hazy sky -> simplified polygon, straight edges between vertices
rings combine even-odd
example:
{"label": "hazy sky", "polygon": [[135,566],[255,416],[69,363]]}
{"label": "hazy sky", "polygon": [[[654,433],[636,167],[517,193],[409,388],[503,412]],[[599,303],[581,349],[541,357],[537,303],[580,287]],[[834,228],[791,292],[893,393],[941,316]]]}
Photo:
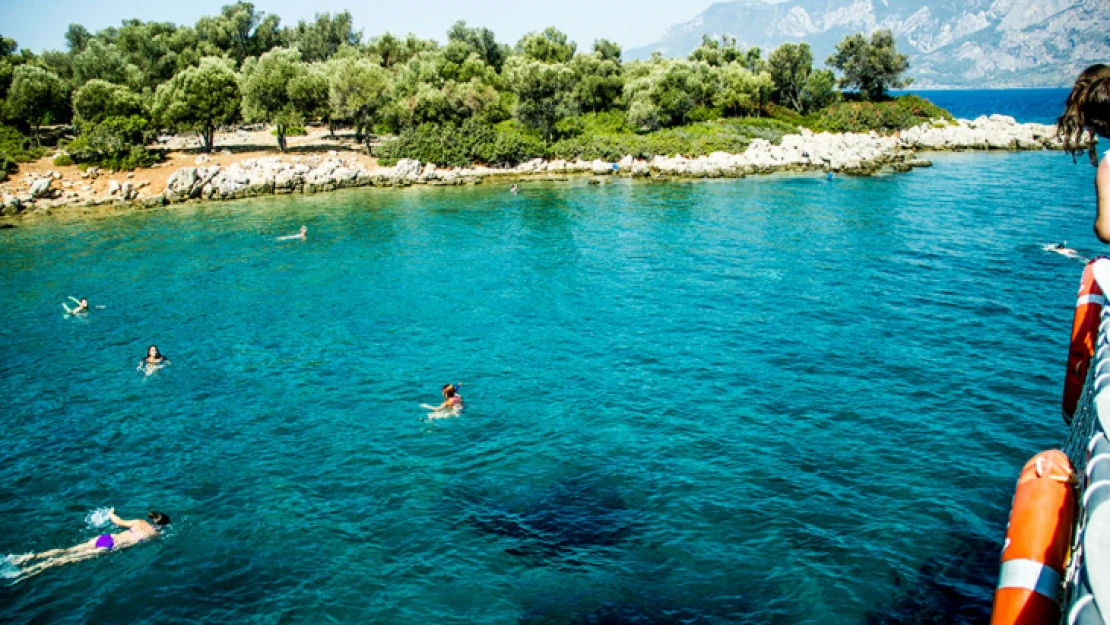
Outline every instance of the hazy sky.
{"label": "hazy sky", "polygon": [[[422,37],[444,41],[447,28],[461,18],[473,26],[484,26],[493,30],[500,42],[515,43],[524,33],[553,25],[565,32],[583,48],[602,36],[614,40],[626,49],[649,44],[659,39],[668,26],[692,19],[711,4],[711,0],[619,0],[597,1],[575,0],[516,1],[500,0],[255,0],[256,9],[280,15],[283,25],[314,17],[314,13],[350,10],[356,25],[369,37],[388,31],[398,34],[413,32]],[[0,0],[0,34],[16,40],[20,46],[39,52],[45,49],[65,49],[64,33],[69,23],[80,23],[93,32],[109,26],[118,26],[122,19],[136,18],[146,21],[165,21],[193,25],[200,16],[217,14],[222,6],[234,0]]]}

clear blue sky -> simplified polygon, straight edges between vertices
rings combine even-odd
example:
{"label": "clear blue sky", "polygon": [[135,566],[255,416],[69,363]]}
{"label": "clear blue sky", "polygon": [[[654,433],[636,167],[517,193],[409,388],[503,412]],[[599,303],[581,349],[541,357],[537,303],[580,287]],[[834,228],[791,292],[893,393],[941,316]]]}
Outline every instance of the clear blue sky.
{"label": "clear blue sky", "polygon": [[[461,18],[473,26],[484,26],[493,30],[501,42],[514,43],[525,33],[552,25],[564,31],[583,48],[602,36],[614,40],[627,49],[649,44],[659,39],[667,27],[693,18],[713,2],[709,0],[548,0],[543,2],[499,0],[258,0],[253,3],[259,10],[280,15],[283,24],[294,24],[301,19],[310,20],[317,13],[350,10],[356,25],[369,37],[388,31],[398,34],[412,32],[422,37],[443,40],[450,25]],[[93,32],[109,26],[117,26],[122,19],[136,18],[146,21],[165,21],[193,25],[201,15],[217,14],[222,6],[234,0],[0,0],[0,34],[16,40],[20,46],[38,52],[48,49],[65,49],[64,33],[69,23],[80,23]]]}

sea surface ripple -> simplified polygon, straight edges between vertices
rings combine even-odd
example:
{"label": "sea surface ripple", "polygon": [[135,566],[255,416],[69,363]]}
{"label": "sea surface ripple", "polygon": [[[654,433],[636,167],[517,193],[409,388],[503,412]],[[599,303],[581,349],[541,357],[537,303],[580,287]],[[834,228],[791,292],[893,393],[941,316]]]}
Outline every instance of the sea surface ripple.
{"label": "sea surface ripple", "polygon": [[[158,508],[175,519],[164,539],[0,587],[0,622],[55,623],[847,623],[982,622],[987,613],[1014,480],[1025,459],[1063,439],[1059,399],[1080,263],[1042,250],[1043,243],[1062,240],[1093,255],[1093,169],[1057,153],[936,155],[934,168],[874,178],[783,176],[689,183],[525,184],[517,197],[498,186],[367,191],[183,207],[104,219],[57,219],[0,233],[0,556],[67,546],[97,535],[82,519],[107,505],[132,518]],[[461,382],[467,408],[460,417],[430,420],[418,404],[435,402],[447,382]],[[149,343],[157,343],[173,365],[148,377],[134,369]],[[95,308],[86,319],[63,318],[60,301],[86,295]],[[308,241],[276,242],[305,223]]]}

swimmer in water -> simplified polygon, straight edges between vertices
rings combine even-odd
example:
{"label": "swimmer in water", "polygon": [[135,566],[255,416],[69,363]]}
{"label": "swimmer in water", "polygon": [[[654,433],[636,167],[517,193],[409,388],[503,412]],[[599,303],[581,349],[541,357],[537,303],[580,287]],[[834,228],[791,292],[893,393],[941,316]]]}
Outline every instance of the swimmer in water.
{"label": "swimmer in water", "polygon": [[290,240],[294,239],[305,240],[307,239],[307,227],[304,225],[302,225],[298,234],[290,235],[286,236],[278,237],[278,240]]}
{"label": "swimmer in water", "polygon": [[1055,252],[1069,258],[1074,258],[1084,260],[1079,255],[1077,251],[1066,246],[1066,241],[1059,243],[1055,243],[1044,246],[1045,251]]}
{"label": "swimmer in water", "polygon": [[77,304],[74,308],[70,309],[63,302],[62,306],[66,309],[68,315],[88,314],[89,309],[88,299],[84,298],[78,299],[71,296],[68,298]]}
{"label": "swimmer in water", "polygon": [[145,366],[148,371],[156,367],[170,364],[170,361],[163,356],[156,345],[150,345],[148,349],[148,353],[146,357],[138,363],[137,370],[143,370]]}
{"label": "swimmer in water", "polygon": [[510,191],[513,195],[518,193],[518,186],[515,182],[511,187]]}
{"label": "swimmer in water", "polygon": [[95,557],[111,551],[133,546],[149,539],[158,537],[163,527],[170,524],[170,518],[165,514],[153,511],[148,514],[148,520],[126,520],[116,516],[114,508],[109,511],[109,519],[114,525],[128,529],[114,534],[103,534],[89,541],[67,549],[56,549],[38,553],[33,553],[7,558],[10,564],[17,566],[35,562],[29,566],[20,570],[19,577],[24,578],[32,576],[46,569]]}
{"label": "swimmer in water", "polygon": [[461,384],[446,384],[442,390],[442,395],[445,401],[438,406],[433,406],[422,403],[421,407],[434,411],[432,416],[444,416],[457,414],[463,409],[463,397],[457,392]]}

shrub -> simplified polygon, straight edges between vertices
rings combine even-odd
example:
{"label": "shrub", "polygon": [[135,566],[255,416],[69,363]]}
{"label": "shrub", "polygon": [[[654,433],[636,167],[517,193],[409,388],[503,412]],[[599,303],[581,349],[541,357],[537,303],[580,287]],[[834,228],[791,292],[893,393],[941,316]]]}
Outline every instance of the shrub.
{"label": "shrub", "polygon": [[493,166],[510,166],[535,158],[544,156],[544,146],[536,134],[522,130],[512,122],[505,122],[493,127],[473,119],[458,127],[450,125],[425,124],[403,131],[397,139],[382,146],[380,162],[386,166],[404,158],[410,158],[443,166],[467,166],[473,163],[481,163]]}
{"label": "shrub", "polygon": [[46,149],[33,146],[33,140],[25,136],[16,129],[12,127],[0,124],[0,151],[6,154],[9,159],[16,162],[30,162],[42,157],[45,153]]}
{"label": "shrub", "polygon": [[71,156],[67,153],[62,153],[53,158],[53,164],[60,167],[73,165],[76,163]]}
{"label": "shrub", "polygon": [[16,162],[4,152],[0,151],[0,182],[4,181],[8,178],[9,174],[13,173],[19,168]]}
{"label": "shrub", "polygon": [[916,95],[904,95],[888,101],[876,103],[866,102],[845,102],[832,105],[816,114],[817,122],[824,129],[839,132],[891,131],[907,129],[939,118],[951,122],[953,117],[947,111]]}
{"label": "shrub", "polygon": [[146,150],[144,146],[152,138],[153,130],[148,120],[142,116],[133,115],[128,117],[108,117],[102,122],[91,127],[64,147],[74,162],[80,165],[90,165],[119,170],[128,170],[151,165],[163,159],[160,153]]}
{"label": "shrub", "polygon": [[[293,136],[307,136],[307,130],[302,126],[286,126],[284,134],[286,137]],[[278,136],[278,129],[273,129],[270,134],[274,136]]]}

